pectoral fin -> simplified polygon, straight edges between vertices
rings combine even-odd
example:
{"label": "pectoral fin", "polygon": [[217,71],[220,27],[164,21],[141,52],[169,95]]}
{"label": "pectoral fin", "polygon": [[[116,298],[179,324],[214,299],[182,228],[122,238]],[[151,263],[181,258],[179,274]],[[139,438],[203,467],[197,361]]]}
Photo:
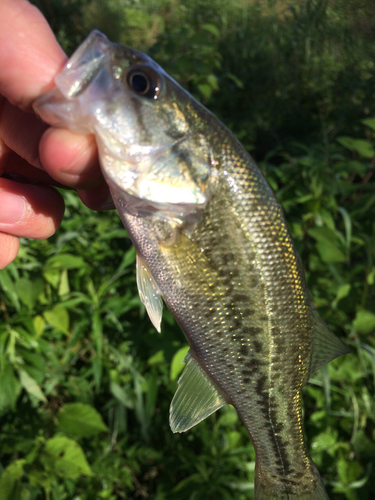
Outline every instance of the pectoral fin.
{"label": "pectoral fin", "polygon": [[160,326],[162,317],[163,301],[159,289],[143,259],[137,254],[136,259],[136,265],[137,285],[141,301],[145,306],[150,319],[157,330],[160,334]]}
{"label": "pectoral fin", "polygon": [[188,354],[186,358],[187,364],[178,382],[178,387],[170,406],[170,426],[173,432],[184,432],[200,422],[227,403],[214,384],[194,359]]}
{"label": "pectoral fin", "polygon": [[314,320],[314,322],[312,356],[309,371],[309,377],[320,368],[332,360],[342,355],[350,353],[351,351],[339,338],[330,331],[325,323],[316,313]]}

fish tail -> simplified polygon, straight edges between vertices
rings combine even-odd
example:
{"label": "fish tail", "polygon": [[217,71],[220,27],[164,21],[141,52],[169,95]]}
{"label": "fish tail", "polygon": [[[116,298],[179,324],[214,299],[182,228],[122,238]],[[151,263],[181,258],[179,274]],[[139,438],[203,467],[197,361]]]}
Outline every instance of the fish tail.
{"label": "fish tail", "polygon": [[328,496],[320,476],[317,470],[313,481],[305,482],[301,481],[300,485],[287,486],[287,484],[280,481],[273,482],[268,479],[262,474],[260,472],[258,466],[255,469],[255,500],[329,500]]}

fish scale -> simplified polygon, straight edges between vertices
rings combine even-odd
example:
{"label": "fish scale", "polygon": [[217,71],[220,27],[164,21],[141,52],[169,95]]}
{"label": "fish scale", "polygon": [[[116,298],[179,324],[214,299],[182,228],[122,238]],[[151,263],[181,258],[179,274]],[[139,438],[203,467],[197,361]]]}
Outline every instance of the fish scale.
{"label": "fish scale", "polygon": [[137,251],[137,280],[140,296],[155,327],[160,331],[162,308],[161,297],[181,327],[191,347],[170,410],[170,422],[173,432],[184,432],[227,403],[233,404],[248,431],[256,451],[255,484],[255,500],[328,500],[320,475],[307,452],[302,428],[301,389],[313,372],[335,357],[350,352],[339,339],[331,333],[315,311],[305,280],[301,262],[294,248],[281,207],[255,163],[229,130],[144,54],[109,42],[104,35],[94,31],[71,57],[67,66],[56,79],[57,88],[37,99],[34,108],[51,125],[67,127],[78,133],[95,133],[101,166],[117,209]]}

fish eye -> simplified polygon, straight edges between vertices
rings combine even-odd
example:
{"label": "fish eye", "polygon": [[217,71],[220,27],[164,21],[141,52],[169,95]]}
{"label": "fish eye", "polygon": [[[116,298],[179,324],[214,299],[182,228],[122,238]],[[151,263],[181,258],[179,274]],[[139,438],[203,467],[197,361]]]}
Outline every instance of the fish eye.
{"label": "fish eye", "polygon": [[160,78],[157,72],[151,68],[147,66],[141,66],[141,65],[133,68],[129,71],[126,78],[128,86],[137,94],[151,99],[157,99],[160,92]]}

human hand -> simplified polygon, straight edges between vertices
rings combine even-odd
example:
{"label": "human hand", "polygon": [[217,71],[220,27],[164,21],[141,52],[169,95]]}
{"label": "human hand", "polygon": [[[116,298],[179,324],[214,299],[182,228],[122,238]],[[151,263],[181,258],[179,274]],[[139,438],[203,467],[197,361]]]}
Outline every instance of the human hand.
{"label": "human hand", "polygon": [[[92,209],[98,210],[104,206],[109,198],[109,191],[100,170],[94,137],[77,135],[67,130],[48,127],[33,113],[31,105],[35,98],[54,87],[54,78],[61,70],[68,59],[57,42],[47,22],[38,9],[25,0],[0,0],[0,269],[6,267],[18,254],[20,237],[43,239],[52,235],[60,225],[64,211],[64,201],[52,185],[76,189],[83,202]],[[32,182],[14,182],[19,179]]]}

